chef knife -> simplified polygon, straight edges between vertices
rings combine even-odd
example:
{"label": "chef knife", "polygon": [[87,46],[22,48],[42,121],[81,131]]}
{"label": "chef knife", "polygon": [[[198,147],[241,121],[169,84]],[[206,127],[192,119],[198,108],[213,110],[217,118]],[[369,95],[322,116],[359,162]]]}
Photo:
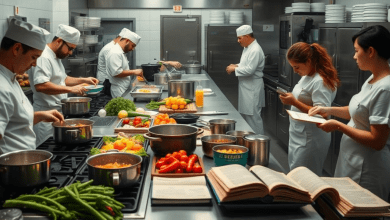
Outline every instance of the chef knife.
{"label": "chef knife", "polygon": [[225,115],[229,114],[227,112],[217,111],[206,111],[202,112],[197,112],[192,114],[199,115]]}

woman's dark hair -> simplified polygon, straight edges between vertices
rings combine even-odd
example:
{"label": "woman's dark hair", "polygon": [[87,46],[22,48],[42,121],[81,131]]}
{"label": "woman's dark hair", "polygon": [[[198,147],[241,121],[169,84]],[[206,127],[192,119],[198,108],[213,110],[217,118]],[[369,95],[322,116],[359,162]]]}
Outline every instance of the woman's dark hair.
{"label": "woman's dark hair", "polygon": [[[8,51],[9,49],[17,43],[21,43],[19,42],[15,41],[7,37],[3,37],[2,41],[1,42],[1,49]],[[34,48],[29,46],[22,43],[21,42],[22,47],[23,51],[23,54],[26,54],[28,51],[36,49]]]}
{"label": "woman's dark hair", "polygon": [[355,43],[356,39],[359,46],[366,50],[371,47],[375,49],[380,57],[381,57],[387,60],[390,58],[390,32],[384,27],[380,25],[374,25],[376,26],[371,26],[364,29],[360,31],[352,37],[352,42]]}
{"label": "woman's dark hair", "polygon": [[325,48],[316,43],[310,45],[304,42],[299,42],[292,45],[289,49],[287,53],[287,59],[294,62],[299,63],[305,63],[309,60],[316,73],[317,71],[323,79],[325,86],[329,88],[333,91],[340,86],[340,81],[337,74],[337,71],[333,65],[331,57],[328,54]]}

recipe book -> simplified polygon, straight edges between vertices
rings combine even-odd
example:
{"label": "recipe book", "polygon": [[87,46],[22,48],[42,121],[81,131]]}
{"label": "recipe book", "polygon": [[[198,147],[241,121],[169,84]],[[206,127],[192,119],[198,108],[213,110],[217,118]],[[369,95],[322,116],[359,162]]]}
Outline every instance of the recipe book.
{"label": "recipe book", "polygon": [[152,183],[152,205],[169,205],[173,204],[178,205],[211,205],[211,196],[206,184],[206,180],[204,176],[197,176],[193,177],[172,178],[158,177],[154,177]]}
{"label": "recipe book", "polygon": [[287,174],[281,173],[260,165],[253,166],[248,170],[243,166],[235,164],[218,167],[213,167],[207,174],[208,179],[218,196],[220,202],[236,201],[257,198],[262,198],[269,195],[273,197],[273,202],[290,203],[313,203],[318,197],[322,195],[329,199],[339,212],[345,217],[390,216],[390,204],[384,201],[369,191],[361,187],[348,177],[340,178],[335,178],[319,177],[306,167],[299,167],[294,169]]}
{"label": "recipe book", "polygon": [[298,120],[313,123],[318,123],[322,124],[322,123],[326,122],[326,120],[320,116],[309,116],[309,115],[305,113],[297,112],[289,110],[286,110],[290,117],[296,120]]}

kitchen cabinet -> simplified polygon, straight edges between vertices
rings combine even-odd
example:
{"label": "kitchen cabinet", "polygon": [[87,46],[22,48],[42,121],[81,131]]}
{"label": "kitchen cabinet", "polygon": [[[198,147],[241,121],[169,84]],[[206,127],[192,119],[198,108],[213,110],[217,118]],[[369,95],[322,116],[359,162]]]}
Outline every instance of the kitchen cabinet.
{"label": "kitchen cabinet", "polygon": [[262,113],[263,125],[267,127],[267,131],[269,131],[274,135],[276,135],[277,129],[276,121],[277,119],[277,113],[278,95],[276,92],[276,88],[272,87],[269,85],[265,85],[265,90],[266,106],[262,109]]}

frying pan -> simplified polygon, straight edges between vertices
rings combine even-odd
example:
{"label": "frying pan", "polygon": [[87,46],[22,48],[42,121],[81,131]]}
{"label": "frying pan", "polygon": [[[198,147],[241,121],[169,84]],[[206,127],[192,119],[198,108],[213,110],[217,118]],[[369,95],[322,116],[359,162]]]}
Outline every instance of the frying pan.
{"label": "frying pan", "polygon": [[175,113],[171,115],[170,116],[170,117],[175,119],[178,124],[189,124],[196,123],[200,116],[194,114],[186,113]]}

